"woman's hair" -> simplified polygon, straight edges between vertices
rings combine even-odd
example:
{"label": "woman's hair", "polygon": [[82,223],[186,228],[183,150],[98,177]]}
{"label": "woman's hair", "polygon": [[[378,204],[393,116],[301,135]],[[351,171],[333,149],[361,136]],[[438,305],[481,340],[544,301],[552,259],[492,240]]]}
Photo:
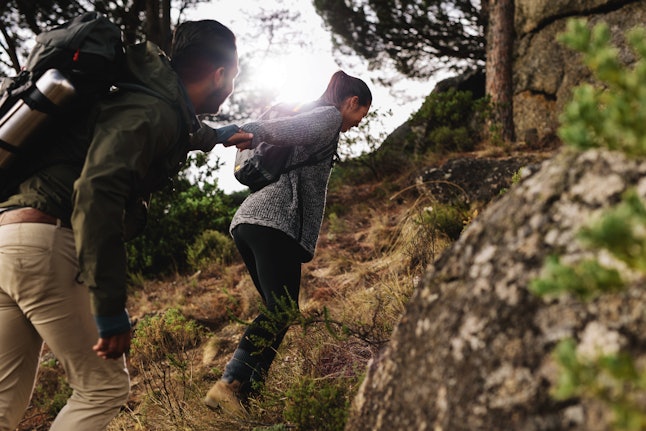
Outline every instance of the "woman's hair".
{"label": "woman's hair", "polygon": [[333,74],[325,91],[319,99],[320,104],[331,105],[338,107],[349,97],[358,96],[358,101],[361,106],[366,106],[372,103],[372,94],[366,83],[361,79],[348,75],[342,71],[338,71]]}
{"label": "woman's hair", "polygon": [[181,24],[174,31],[170,52],[171,64],[178,74],[189,81],[198,80],[214,68],[233,66],[237,61],[236,37],[230,29],[216,20],[200,20],[198,21],[188,21]]}

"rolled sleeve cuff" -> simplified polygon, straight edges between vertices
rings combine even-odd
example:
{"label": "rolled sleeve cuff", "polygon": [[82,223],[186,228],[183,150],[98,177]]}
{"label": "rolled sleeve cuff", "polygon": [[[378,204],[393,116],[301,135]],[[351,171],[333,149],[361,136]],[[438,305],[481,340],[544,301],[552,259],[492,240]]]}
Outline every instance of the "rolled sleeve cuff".
{"label": "rolled sleeve cuff", "polygon": [[212,150],[217,143],[223,144],[235,134],[241,130],[237,125],[233,124],[215,129],[205,124],[195,133],[191,139],[190,146],[190,150],[200,150],[204,152],[208,152]]}
{"label": "rolled sleeve cuff", "polygon": [[218,143],[224,143],[234,135],[240,131],[240,128],[234,124],[229,125],[215,129],[216,133],[216,139]]}
{"label": "rolled sleeve cuff", "polygon": [[106,338],[129,331],[131,328],[131,321],[128,312],[124,309],[121,314],[113,316],[94,316],[97,328],[98,328],[100,338]]}

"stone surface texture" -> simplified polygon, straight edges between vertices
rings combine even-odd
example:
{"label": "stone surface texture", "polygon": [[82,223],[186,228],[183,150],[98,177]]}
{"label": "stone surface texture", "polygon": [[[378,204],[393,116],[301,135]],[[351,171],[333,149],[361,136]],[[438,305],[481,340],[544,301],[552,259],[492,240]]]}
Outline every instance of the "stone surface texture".
{"label": "stone surface texture", "polygon": [[366,377],[355,399],[346,431],[411,430],[424,431],[522,430],[526,431],[557,430],[593,431],[610,429],[611,414],[596,402],[585,399],[555,401],[549,393],[558,373],[552,352],[559,340],[572,337],[582,351],[599,340],[601,345],[631,352],[642,365],[646,359],[646,291],[643,278],[623,271],[631,281],[624,293],[604,295],[587,302],[569,296],[549,299],[540,298],[528,291],[528,284],[540,274],[545,258],[554,254],[562,255],[565,262],[573,262],[596,255],[578,240],[577,232],[619,201],[623,192],[634,187],[642,199],[646,199],[646,164],[626,159],[620,154],[603,151],[579,153],[564,149],[555,156],[543,162],[537,171],[528,170],[525,178],[496,200],[472,222],[459,239],[436,261],[414,293],[386,348],[369,363]]}

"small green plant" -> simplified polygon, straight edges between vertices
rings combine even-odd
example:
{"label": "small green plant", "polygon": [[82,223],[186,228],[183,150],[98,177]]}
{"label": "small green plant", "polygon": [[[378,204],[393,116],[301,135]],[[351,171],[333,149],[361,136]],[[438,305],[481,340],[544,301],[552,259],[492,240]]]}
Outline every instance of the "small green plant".
{"label": "small green plant", "polygon": [[68,399],[72,395],[72,390],[67,381],[60,366],[55,360],[54,363],[42,363],[39,371],[38,384],[35,388],[32,401],[38,409],[47,413],[49,417],[54,418],[65,405]]}
{"label": "small green plant", "polygon": [[520,183],[520,182],[522,179],[522,168],[520,168],[512,175],[512,179],[511,181],[512,185]]}
{"label": "small green plant", "polygon": [[328,230],[330,234],[334,235],[343,233],[346,229],[346,227],[343,219],[338,216],[335,212],[330,212],[327,217],[328,217],[329,226]]}
{"label": "small green plant", "polygon": [[288,431],[289,428],[286,425],[282,424],[272,425],[274,426],[264,427],[259,427],[253,428],[253,430],[251,431]]}
{"label": "small green plant", "polygon": [[188,350],[198,345],[204,335],[203,330],[195,321],[189,320],[176,308],[171,308],[162,314],[144,317],[137,325],[132,343],[133,351],[131,357],[132,361],[153,361],[164,359],[169,353]]}
{"label": "small green plant", "polygon": [[590,227],[582,229],[581,236],[590,246],[606,249],[630,268],[642,272],[646,272],[646,208],[643,202],[634,190],[629,190],[623,195],[621,203],[607,212],[604,217]]}
{"label": "small green plant", "polygon": [[468,215],[468,210],[465,205],[461,205],[458,203],[450,205],[437,204],[425,208],[421,215],[419,222],[422,225],[428,225],[437,231],[445,235],[452,240],[457,240],[464,228]]}
{"label": "small green plant", "polygon": [[608,25],[604,23],[599,24],[590,30],[584,20],[578,19],[568,21],[567,31],[559,38],[562,42],[583,55],[583,60],[593,73],[594,77],[604,85],[583,84],[574,89],[573,99],[566,107],[561,117],[562,126],[558,132],[561,138],[570,145],[582,149],[604,147],[614,150],[619,150],[631,156],[646,156],[646,84],[646,29],[641,27],[632,29],[626,33],[626,40],[638,59],[631,68],[626,67],[620,62],[618,49],[610,44],[611,37]]}
{"label": "small green plant", "polygon": [[[512,186],[519,183],[522,179],[522,167],[512,174],[511,183]],[[507,188],[501,188],[500,192],[499,190],[499,195],[503,195],[509,191],[509,189]]]}
{"label": "small green plant", "polygon": [[561,368],[560,375],[552,393],[556,399],[563,400],[579,397],[590,397],[601,400],[612,408],[614,416],[614,426],[616,430],[637,431],[645,429],[646,425],[646,415],[644,408],[643,396],[646,392],[646,370],[639,371],[632,356],[622,352],[605,354],[601,353],[588,358],[577,351],[577,344],[572,338],[561,341],[556,347],[554,355]]}
{"label": "small green plant", "polygon": [[131,364],[140,372],[148,395],[147,402],[164,413],[161,417],[166,417],[170,425],[184,429],[191,426],[190,409],[186,408],[199,391],[193,374],[193,364],[197,362],[198,353],[195,348],[204,338],[204,330],[193,321],[185,318],[177,308],[171,308],[162,314],[144,318],[137,324],[132,344]]}
{"label": "small green plant", "polygon": [[250,339],[258,348],[270,348],[276,338],[291,326],[299,323],[305,327],[308,323],[300,311],[297,302],[291,299],[286,292],[282,297],[274,297],[276,304],[274,310],[269,310],[265,304],[259,304],[259,310],[265,316],[264,320],[251,322],[250,325],[254,325],[264,333],[262,336],[251,335]]}
{"label": "small green plant", "polygon": [[619,291],[625,286],[617,270],[604,267],[596,260],[591,259],[585,260],[574,265],[563,265],[557,256],[551,256],[547,261],[544,267],[542,276],[531,283],[530,290],[539,296],[552,296],[569,293],[573,293],[583,299],[589,299],[605,292]]}

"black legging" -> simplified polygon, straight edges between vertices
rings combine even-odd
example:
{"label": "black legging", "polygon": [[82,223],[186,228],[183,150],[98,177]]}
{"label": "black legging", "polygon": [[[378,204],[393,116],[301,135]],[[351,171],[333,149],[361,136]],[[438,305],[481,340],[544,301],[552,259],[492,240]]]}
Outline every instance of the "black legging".
{"label": "black legging", "polygon": [[298,299],[300,287],[302,249],[296,241],[281,231],[258,225],[240,224],[232,232],[235,243],[244,261],[256,288],[260,294],[267,312],[259,314],[248,328],[237,348],[250,353],[252,357],[249,367],[251,382],[262,382],[288,329],[289,322],[285,312],[285,306],[292,304],[298,309]]}

